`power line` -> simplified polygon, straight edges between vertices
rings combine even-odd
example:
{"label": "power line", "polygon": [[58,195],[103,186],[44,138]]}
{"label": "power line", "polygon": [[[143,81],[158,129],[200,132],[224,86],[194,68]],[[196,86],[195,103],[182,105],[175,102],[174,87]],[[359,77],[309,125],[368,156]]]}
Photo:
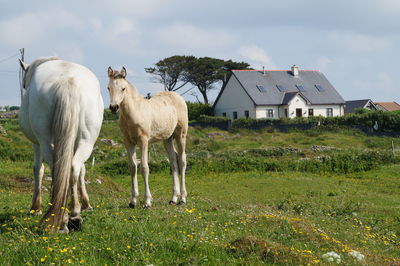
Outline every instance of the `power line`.
{"label": "power line", "polygon": [[19,52],[17,53],[12,55],[8,57],[1,59],[0,62],[1,63],[13,58],[19,55],[20,53]]}

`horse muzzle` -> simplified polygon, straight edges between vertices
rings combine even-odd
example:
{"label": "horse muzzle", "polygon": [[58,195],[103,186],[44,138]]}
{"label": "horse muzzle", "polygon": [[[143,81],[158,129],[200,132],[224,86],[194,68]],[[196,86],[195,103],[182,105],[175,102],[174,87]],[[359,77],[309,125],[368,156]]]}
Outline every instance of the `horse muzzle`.
{"label": "horse muzzle", "polygon": [[119,107],[119,105],[117,104],[114,105],[110,104],[109,109],[114,113],[116,113],[118,111]]}

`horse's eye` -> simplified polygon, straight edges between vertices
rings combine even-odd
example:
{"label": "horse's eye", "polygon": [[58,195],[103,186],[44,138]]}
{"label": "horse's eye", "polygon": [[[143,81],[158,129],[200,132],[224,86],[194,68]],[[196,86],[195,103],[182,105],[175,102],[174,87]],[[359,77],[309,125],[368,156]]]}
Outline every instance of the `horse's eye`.
{"label": "horse's eye", "polygon": [[111,88],[107,87],[108,91],[110,91],[110,89]]}
{"label": "horse's eye", "polygon": [[122,91],[125,91],[125,88],[122,88]]}

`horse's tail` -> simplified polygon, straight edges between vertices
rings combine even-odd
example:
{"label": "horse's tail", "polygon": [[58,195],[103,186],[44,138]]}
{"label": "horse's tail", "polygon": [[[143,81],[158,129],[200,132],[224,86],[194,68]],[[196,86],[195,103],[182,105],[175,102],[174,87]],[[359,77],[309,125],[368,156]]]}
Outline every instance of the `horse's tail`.
{"label": "horse's tail", "polygon": [[75,145],[77,134],[79,119],[79,92],[72,77],[59,82],[55,89],[55,99],[54,114],[52,124],[53,138],[54,148],[53,159],[51,199],[50,207],[43,219],[44,219],[47,230],[52,231],[60,230],[67,223],[68,211],[66,206],[69,189],[70,179],[72,167],[72,161],[75,149]]}

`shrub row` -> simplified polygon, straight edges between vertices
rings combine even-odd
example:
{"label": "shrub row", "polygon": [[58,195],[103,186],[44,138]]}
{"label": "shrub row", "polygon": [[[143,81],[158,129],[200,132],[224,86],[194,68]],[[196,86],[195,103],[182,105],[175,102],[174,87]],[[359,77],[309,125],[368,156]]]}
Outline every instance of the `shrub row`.
{"label": "shrub row", "polygon": [[302,117],[291,119],[286,118],[274,119],[264,119],[242,118],[233,121],[232,128],[248,128],[252,129],[263,128],[270,126],[298,124],[306,124],[319,125],[327,128],[344,127],[351,127],[358,126],[365,127],[371,130],[383,132],[400,132],[400,111],[391,112],[377,111],[366,111],[338,117],[324,117],[320,116],[316,117]]}

